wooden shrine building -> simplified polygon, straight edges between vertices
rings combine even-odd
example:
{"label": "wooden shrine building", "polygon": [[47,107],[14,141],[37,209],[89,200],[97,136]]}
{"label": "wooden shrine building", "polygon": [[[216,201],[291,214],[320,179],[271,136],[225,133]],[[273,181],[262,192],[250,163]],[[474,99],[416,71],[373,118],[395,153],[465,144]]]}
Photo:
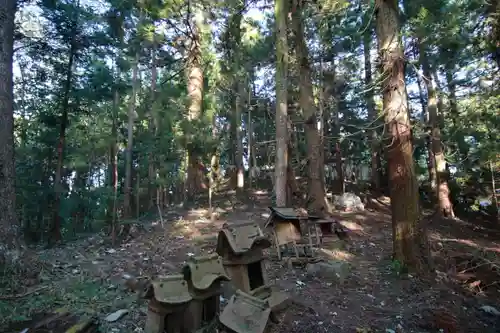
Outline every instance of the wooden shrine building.
{"label": "wooden shrine building", "polygon": [[223,265],[233,284],[239,289],[247,293],[254,289],[262,286],[268,284],[268,278],[265,267],[263,250],[271,246],[271,243],[263,233],[259,226],[253,222],[244,222],[246,223],[229,224],[225,223],[221,231],[219,232],[216,251],[223,259]]}

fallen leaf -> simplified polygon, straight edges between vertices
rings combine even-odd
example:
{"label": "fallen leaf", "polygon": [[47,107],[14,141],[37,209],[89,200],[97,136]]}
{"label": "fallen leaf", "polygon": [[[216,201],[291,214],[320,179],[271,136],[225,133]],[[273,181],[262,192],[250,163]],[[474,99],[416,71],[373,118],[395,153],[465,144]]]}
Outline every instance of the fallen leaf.
{"label": "fallen leaf", "polygon": [[110,322],[115,322],[129,312],[127,309],[120,309],[122,310],[118,310],[113,313],[109,314],[105,319],[105,321]]}
{"label": "fallen leaf", "polygon": [[356,333],[370,333],[371,331],[371,329],[367,328],[359,328],[357,327],[356,329]]}
{"label": "fallen leaf", "polygon": [[480,308],[480,309],[489,314],[496,315],[496,316],[500,316],[500,311],[499,311],[495,308],[491,306],[485,305]]}

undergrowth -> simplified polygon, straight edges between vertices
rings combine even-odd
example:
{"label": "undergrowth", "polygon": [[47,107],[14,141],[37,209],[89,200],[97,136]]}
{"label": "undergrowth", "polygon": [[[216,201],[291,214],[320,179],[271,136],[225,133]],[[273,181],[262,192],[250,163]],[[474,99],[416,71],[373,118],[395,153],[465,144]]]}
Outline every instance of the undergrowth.
{"label": "undergrowth", "polygon": [[[29,295],[9,300],[0,300],[0,329],[17,322],[22,322],[30,320],[33,315],[42,312],[49,312],[63,308],[67,311],[77,315],[86,316],[90,317],[95,315],[104,313],[121,308],[128,308],[134,305],[137,299],[136,295],[130,294],[125,294],[118,288],[105,285],[99,281],[86,280],[82,279],[76,281],[72,279],[64,283],[59,283],[47,286],[47,288]],[[5,295],[10,293],[0,289],[0,294]]]}

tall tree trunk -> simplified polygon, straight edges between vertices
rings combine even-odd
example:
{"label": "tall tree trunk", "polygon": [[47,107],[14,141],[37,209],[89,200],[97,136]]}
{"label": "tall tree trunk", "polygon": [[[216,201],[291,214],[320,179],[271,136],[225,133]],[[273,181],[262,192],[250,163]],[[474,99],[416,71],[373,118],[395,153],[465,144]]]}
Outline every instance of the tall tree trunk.
{"label": "tall tree trunk", "polygon": [[[447,83],[450,114],[454,130],[458,129],[461,125],[458,121],[460,116],[459,111],[456,93],[456,85],[455,81],[453,77],[453,72],[455,68],[454,64],[448,63],[445,67],[445,74]],[[457,143],[460,154],[460,159],[465,159],[469,152],[467,144],[463,137],[459,137]]]}
{"label": "tall tree trunk", "polygon": [[[287,178],[286,182],[287,186],[287,206],[289,207],[293,205],[295,199],[300,199],[301,196],[300,189],[297,179],[293,161],[294,156],[294,152],[296,152],[298,147],[298,141],[296,135],[294,135],[297,131],[296,125],[292,125],[291,116],[289,112],[287,119],[287,154],[288,158],[287,171]],[[287,111],[292,109],[289,102],[287,106]],[[291,94],[287,93],[288,97]],[[291,85],[289,85],[288,88],[289,89]]]}
{"label": "tall tree trunk", "polygon": [[132,166],[134,127],[134,123],[136,115],[135,109],[138,78],[138,72],[139,52],[136,52],[135,58],[132,71],[132,88],[131,97],[129,103],[128,112],[127,141],[127,145],[125,167],[124,201],[123,202],[123,212],[124,218],[128,219],[132,217],[131,201],[132,191]]}
{"label": "tall tree trunk", "polygon": [[326,197],[324,185],[322,178],[321,166],[321,157],[323,149],[321,138],[318,132],[317,125],[317,112],[313,92],[311,73],[308,57],[308,50],[304,39],[302,21],[302,9],[297,0],[294,0],[292,11],[292,29],[295,35],[295,49],[297,60],[300,94],[299,103],[302,110],[302,115],[304,119],[307,145],[308,165],[308,174],[309,178],[308,185],[308,209],[316,213],[327,212],[329,207]]}
{"label": "tall tree trunk", "polygon": [[[252,162],[254,161],[253,148],[254,143],[253,140],[253,134],[252,111],[252,106],[250,106],[250,96],[249,97],[249,101],[247,125],[247,155],[249,174],[249,179],[248,181],[250,190],[252,188],[253,184],[254,172],[255,172],[254,168],[257,166]],[[250,91],[249,94],[250,95]]]}
{"label": "tall tree trunk", "polygon": [[500,208],[498,198],[499,194],[497,192],[496,184],[495,179],[496,175],[494,162],[490,160],[489,163],[490,173],[491,177],[492,197],[492,204],[493,204],[495,208],[496,218],[496,223],[500,222],[499,220],[500,216]]}
{"label": "tall tree trunk", "polygon": [[424,94],[421,82],[419,73],[417,73],[417,77],[416,80],[418,88],[419,94],[419,100],[421,105],[422,111],[422,122],[426,122],[428,120],[427,117],[427,106],[425,101]]}
{"label": "tall tree trunk", "polygon": [[287,203],[287,180],[288,158],[288,133],[287,125],[288,119],[287,96],[288,51],[287,32],[287,1],[283,0],[275,0],[275,6],[276,28],[276,98],[276,151],[275,174],[275,185],[276,205],[283,208]]}
{"label": "tall tree trunk", "polygon": [[496,62],[498,68],[500,69],[500,0],[489,0],[487,8],[487,14],[490,20],[490,38],[487,38],[490,50],[492,57]]}
{"label": "tall tree trunk", "polygon": [[343,194],[345,190],[345,177],[343,161],[341,148],[340,129],[340,104],[339,102],[341,97],[339,91],[339,84],[337,80],[337,71],[335,61],[336,61],[334,54],[331,61],[331,87],[332,109],[333,120],[332,123],[333,126],[332,131],[335,141],[333,149],[334,149],[335,161],[336,179],[335,179],[333,192],[337,194]]}
{"label": "tall tree trunk", "polygon": [[364,58],[365,80],[365,99],[371,126],[370,134],[371,158],[371,166],[370,181],[373,190],[378,191],[380,188],[380,176],[379,170],[381,166],[378,164],[379,160],[379,148],[377,136],[377,113],[376,111],[373,93],[374,89],[373,85],[372,74],[371,55],[370,57],[372,34],[372,25],[365,31],[363,40]]}
{"label": "tall tree trunk", "polygon": [[19,227],[16,212],[15,173],[14,152],[13,87],[13,72],[12,68],[13,60],[13,52],[14,20],[16,8],[16,1],[0,0],[0,78],[0,121],[0,236],[0,266],[9,263],[14,263],[21,253]]}
{"label": "tall tree trunk", "polygon": [[326,134],[325,127],[325,105],[324,82],[324,72],[323,55],[321,55],[319,72],[318,73],[318,114],[319,120],[318,135],[320,136],[320,140],[321,144],[319,160],[320,170],[320,176],[325,194],[326,197],[327,193],[327,190],[325,172],[325,141],[325,132]]}
{"label": "tall tree trunk", "polygon": [[[431,195],[433,202],[436,197],[435,195],[437,187],[437,179],[434,154],[432,148],[432,144],[431,140],[432,134],[431,125],[428,126],[429,130],[427,144],[427,154],[428,152],[427,160],[427,164],[429,179],[428,179],[431,189]],[[417,83],[419,91],[419,97],[422,109],[422,122],[430,124],[430,121],[428,108],[428,104],[425,102],[423,89],[420,80],[420,76],[417,72]],[[425,78],[423,78],[424,84],[426,84]]]}
{"label": "tall tree trunk", "polygon": [[[252,167],[257,168],[258,166],[257,162],[256,147],[255,141],[254,126],[252,120],[251,122],[250,114],[254,107],[250,105],[252,101],[252,96],[256,96],[255,78],[255,74],[254,69],[252,69],[249,78],[249,94],[248,98],[249,112],[249,126],[251,141],[251,145],[249,145],[249,163]],[[250,162],[251,159],[251,164]]]}
{"label": "tall tree trunk", "polygon": [[[213,203],[212,205],[213,192],[216,187],[220,175],[219,164],[219,156],[216,148],[211,157],[210,162],[209,185],[209,203],[210,213],[213,214]],[[215,141],[218,135],[217,132],[216,119],[216,115],[213,113],[211,123],[212,121],[212,139]],[[213,216],[215,215],[210,215]]]}
{"label": "tall tree trunk", "polygon": [[[28,127],[29,123],[28,112],[26,105],[27,81],[25,77],[25,73],[24,64],[20,62],[19,67],[21,84],[20,91],[20,102],[18,108],[21,112],[21,121],[22,121],[19,132],[20,139],[21,143],[21,151],[25,151],[28,143]],[[17,212],[17,217],[20,228],[27,230],[31,230],[32,219],[28,217],[26,213],[27,209],[27,205],[21,200],[21,202],[17,201],[17,205],[20,205],[22,208],[21,212]],[[26,192],[24,189],[22,192],[22,198],[28,197]]]}
{"label": "tall tree trunk", "polygon": [[235,99],[234,117],[235,135],[235,147],[236,187],[238,191],[243,190],[244,184],[243,146],[242,133],[241,127],[242,123],[242,96],[244,92],[243,83],[244,79],[242,74],[241,65],[241,22],[245,5],[245,1],[239,0],[232,18],[230,31],[233,39],[233,48],[232,52],[234,52],[233,67],[233,88],[236,94]]}
{"label": "tall tree trunk", "polygon": [[403,50],[401,45],[398,2],[394,0],[376,0],[376,28],[381,69],[383,94],[383,105],[385,113],[385,121],[390,140],[387,153],[388,159],[393,232],[393,259],[409,269],[422,273],[428,271],[430,263],[430,256],[427,235],[424,225],[420,222],[419,210],[418,189],[413,158],[412,135],[405,88],[404,57]]}
{"label": "tall tree trunk", "polygon": [[343,194],[345,186],[344,181],[344,173],[342,153],[340,143],[340,97],[339,84],[336,71],[336,54],[330,50],[330,68],[324,72],[324,80],[325,84],[324,101],[330,106],[328,114],[329,121],[327,121],[328,128],[327,132],[330,136],[330,141],[326,144],[328,153],[328,164],[335,162],[335,169],[336,177],[331,179],[331,183],[332,193],[339,194]]}
{"label": "tall tree trunk", "polygon": [[110,150],[110,162],[111,184],[113,195],[110,199],[108,203],[109,221],[110,222],[112,242],[115,246],[117,226],[116,209],[118,194],[118,156],[117,158],[118,150],[117,144],[118,140],[117,125],[119,102],[119,93],[117,87],[114,87],[114,94],[112,114],[112,128]]}
{"label": "tall tree trunk", "polygon": [[[22,124],[20,132],[21,147],[25,148],[27,146],[28,136],[28,124],[29,126],[28,111],[26,105],[27,80],[25,77],[25,70],[22,63],[19,67],[21,79],[20,98],[19,109],[21,110]],[[22,220],[22,217],[19,219]]]}
{"label": "tall tree trunk", "polygon": [[237,182],[237,190],[242,191],[244,187],[244,176],[243,153],[243,143],[242,136],[243,136],[241,127],[242,125],[242,110],[241,112],[242,106],[240,94],[244,93],[240,82],[237,82],[237,93],[235,105],[236,130],[236,158]]}
{"label": "tall tree trunk", "polygon": [[[155,180],[156,176],[155,169],[154,156],[152,150],[154,149],[151,147],[149,147],[149,151],[147,156],[148,168],[148,209],[150,210],[155,207],[155,197],[156,193]],[[150,118],[148,121],[148,128],[150,132],[149,134],[153,137],[153,141],[155,138],[153,122]]]}
{"label": "tall tree trunk", "polygon": [[62,114],[60,118],[60,124],[59,137],[57,151],[58,156],[54,181],[55,197],[53,223],[52,221],[49,243],[53,244],[61,241],[61,219],[60,215],[61,197],[63,195],[62,176],[62,172],[64,160],[64,150],[66,135],[66,131],[68,123],[69,101],[72,83],[74,58],[77,50],[76,45],[76,35],[77,23],[74,18],[72,30],[72,38],[70,44],[69,57],[66,72],[66,77],[64,85],[62,104],[61,104]]}
{"label": "tall tree trunk", "polygon": [[440,128],[444,128],[444,112],[443,95],[443,91],[439,83],[437,71],[434,71],[432,75],[433,75],[434,83],[436,84],[437,100],[437,106],[438,112],[439,124]]}
{"label": "tall tree trunk", "polygon": [[438,201],[439,212],[444,215],[454,217],[453,207],[450,198],[450,192],[447,181],[448,177],[445,158],[442,146],[440,129],[439,124],[437,99],[431,68],[427,56],[427,51],[424,45],[420,41],[420,59],[423,69],[423,76],[427,91],[428,101],[427,108],[429,123],[431,134],[430,139],[432,154],[434,158],[433,169],[435,176],[435,183],[430,186],[434,185],[433,190]]}
{"label": "tall tree trunk", "polygon": [[[189,103],[187,117],[190,122],[195,123],[199,121],[202,114],[203,92],[203,73],[202,64],[201,41],[201,34],[200,30],[203,23],[203,13],[200,8],[195,8],[194,13],[194,17],[191,23],[192,38],[189,47],[188,62],[186,68],[188,72],[188,81],[187,88]],[[186,185],[187,189],[185,201],[192,200],[197,192],[202,188],[203,178],[201,170],[203,166],[197,147],[190,146],[187,150],[187,170]]]}
{"label": "tall tree trunk", "polygon": [[328,138],[323,142],[325,159],[325,163],[328,167],[328,175],[325,180],[325,187],[334,193],[335,191],[335,180],[333,176],[332,165],[334,158],[334,144],[332,144],[334,134],[333,121],[333,114],[332,109],[335,109],[335,101],[332,97],[333,76],[326,64],[323,71],[321,95],[320,100],[322,100],[324,105],[323,116],[324,128],[323,130],[324,136]]}
{"label": "tall tree trunk", "polygon": [[[153,147],[156,147],[156,141],[158,133],[158,121],[155,113],[156,87],[157,74],[156,51],[156,43],[155,32],[153,32],[153,39],[151,53],[151,88],[150,99],[149,124],[150,134],[153,138],[152,143]],[[157,169],[154,157],[150,147],[150,151],[148,155],[148,185],[149,207],[151,210],[155,205],[155,194],[157,200],[156,204],[159,204],[159,196],[157,192],[156,179]]]}
{"label": "tall tree trunk", "polygon": [[[140,192],[141,184],[140,166],[139,164],[136,170],[135,169],[136,193],[135,197],[136,219],[138,220],[140,216],[141,210],[141,190]],[[140,156],[138,153],[137,160],[140,161]]]}
{"label": "tall tree trunk", "polygon": [[455,128],[457,125],[457,121],[459,116],[457,100],[456,95],[456,86],[455,82],[453,78],[453,74],[454,66],[449,64],[446,68],[446,72],[445,74],[447,82],[448,94],[449,92],[448,98],[450,105],[450,114],[452,117],[452,122]]}

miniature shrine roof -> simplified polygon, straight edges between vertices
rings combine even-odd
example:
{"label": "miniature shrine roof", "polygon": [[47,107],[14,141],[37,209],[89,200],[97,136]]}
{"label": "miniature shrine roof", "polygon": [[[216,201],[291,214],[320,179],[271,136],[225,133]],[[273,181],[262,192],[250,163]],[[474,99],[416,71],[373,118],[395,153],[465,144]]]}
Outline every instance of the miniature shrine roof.
{"label": "miniature shrine roof", "polygon": [[158,278],[151,282],[149,289],[146,293],[145,298],[150,298],[154,297],[158,302],[168,304],[181,304],[186,303],[192,300],[192,297],[188,289],[188,283],[184,279],[183,275],[178,274],[174,275],[163,276]]}
{"label": "miniature shrine roof", "polygon": [[319,216],[311,215],[304,209],[300,208],[282,207],[271,207],[270,205],[269,209],[271,210],[271,215],[266,223],[265,228],[267,228],[270,224],[274,223],[273,215],[278,217],[282,219],[293,220],[319,219]]}
{"label": "miniature shrine roof", "polygon": [[235,294],[231,298],[219,318],[221,323],[228,328],[236,332],[257,333],[264,333],[271,311],[270,305],[267,300],[263,300],[259,298],[245,293],[238,289]]}
{"label": "miniature shrine roof", "polygon": [[227,275],[222,264],[222,258],[218,256],[219,255],[215,253],[208,256],[198,257],[190,257],[183,270],[185,279],[190,280],[194,288],[201,290],[209,289],[215,281],[229,281],[230,279]]}
{"label": "miniature shrine roof", "polygon": [[224,247],[229,246],[231,251],[235,254],[242,254],[250,250],[256,246],[260,246],[264,248],[271,246],[270,242],[264,234],[256,222],[243,222],[245,223],[227,224],[227,223],[223,225],[223,229],[219,232],[216,252],[221,255],[224,253]]}

